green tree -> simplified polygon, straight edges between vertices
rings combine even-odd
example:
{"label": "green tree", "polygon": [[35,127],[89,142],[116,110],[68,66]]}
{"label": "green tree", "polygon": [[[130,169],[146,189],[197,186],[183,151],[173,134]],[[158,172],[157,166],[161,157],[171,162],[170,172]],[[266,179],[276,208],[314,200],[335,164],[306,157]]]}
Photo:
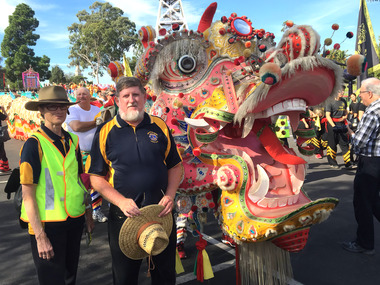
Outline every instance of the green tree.
{"label": "green tree", "polygon": [[70,57],[72,60],[70,65],[75,66],[79,63],[82,69],[90,67],[92,71],[90,75],[94,76],[99,84],[99,77],[108,66],[108,64],[112,61],[121,59],[124,51],[126,51],[137,42],[137,35],[135,25],[129,18],[123,16],[123,11],[107,2],[94,2],[90,7],[90,12],[83,10],[77,13],[77,17],[80,23],[74,23],[68,27],[70,34]]}
{"label": "green tree", "polygon": [[41,78],[44,79],[48,75],[48,71],[50,60],[47,56],[40,57],[36,57],[34,52],[31,46],[35,46],[37,41],[40,37],[39,35],[34,33],[36,29],[39,25],[39,21],[34,17],[35,13],[27,4],[22,3],[22,4],[17,5],[13,14],[9,16],[9,24],[4,33],[4,37],[1,46],[1,55],[6,58],[5,63],[6,76],[9,82],[17,82],[17,87],[21,87],[21,74],[31,66],[40,73]]}
{"label": "green tree", "polygon": [[144,51],[144,49],[142,43],[138,40],[134,46],[133,55],[130,59],[128,56],[128,60],[130,68],[132,72],[133,75],[135,68],[138,61],[142,55]]}
{"label": "green tree", "polygon": [[330,54],[326,56],[328,58],[336,62],[337,63],[345,64],[348,57],[350,57],[347,50],[346,51],[340,50],[332,49],[328,51],[330,51]]}
{"label": "green tree", "polygon": [[49,78],[49,82],[51,83],[55,83],[57,84],[62,83],[66,83],[66,80],[65,75],[62,69],[57,65],[56,65],[52,68],[51,73],[51,77]]}

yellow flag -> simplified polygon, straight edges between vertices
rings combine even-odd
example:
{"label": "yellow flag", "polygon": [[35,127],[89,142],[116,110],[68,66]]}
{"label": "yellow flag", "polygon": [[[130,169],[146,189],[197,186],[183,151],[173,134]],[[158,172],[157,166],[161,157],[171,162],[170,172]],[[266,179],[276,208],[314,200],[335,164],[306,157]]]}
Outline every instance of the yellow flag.
{"label": "yellow flag", "polygon": [[132,77],[133,76],[129,65],[128,60],[123,52],[123,58],[124,72],[124,76]]}
{"label": "yellow flag", "polygon": [[209,258],[208,254],[207,254],[206,250],[202,250],[203,259],[204,273],[204,280],[208,280],[209,279],[214,278],[214,276],[211,264]]}
{"label": "yellow flag", "polygon": [[178,251],[178,249],[176,249],[176,262],[175,267],[176,273],[177,275],[183,273],[184,271],[183,265],[182,264]]}

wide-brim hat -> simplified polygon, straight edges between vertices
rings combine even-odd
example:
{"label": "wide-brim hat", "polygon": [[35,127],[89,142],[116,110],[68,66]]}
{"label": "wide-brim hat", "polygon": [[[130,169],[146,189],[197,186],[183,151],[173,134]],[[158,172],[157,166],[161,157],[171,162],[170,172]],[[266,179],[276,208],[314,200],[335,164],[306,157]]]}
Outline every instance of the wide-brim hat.
{"label": "wide-brim hat", "polygon": [[38,111],[38,106],[46,104],[58,104],[73,105],[78,103],[76,102],[70,102],[67,95],[66,91],[63,87],[59,86],[50,86],[46,87],[42,87],[38,93],[38,100],[33,101],[29,101],[25,104],[25,108],[28,110],[33,111]]}
{"label": "wide-brim hat", "polygon": [[167,246],[169,242],[169,237],[171,233],[173,224],[173,219],[171,214],[161,217],[157,217],[165,207],[161,205],[150,205],[140,209],[141,215],[129,218],[128,217],[122,226],[119,235],[119,245],[122,252],[129,258],[136,260],[142,259],[151,255],[153,256],[161,253]]}

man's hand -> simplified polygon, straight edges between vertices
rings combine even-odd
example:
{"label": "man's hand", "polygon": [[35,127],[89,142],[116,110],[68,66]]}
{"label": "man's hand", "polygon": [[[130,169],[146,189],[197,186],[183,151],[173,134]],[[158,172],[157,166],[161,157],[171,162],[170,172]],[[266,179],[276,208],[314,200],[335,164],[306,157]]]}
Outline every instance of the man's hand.
{"label": "man's hand", "polygon": [[51,259],[54,257],[54,253],[53,248],[51,244],[49,239],[44,231],[41,232],[41,233],[35,236],[37,242],[37,246],[39,257],[42,259],[50,260]]}
{"label": "man's hand", "polygon": [[173,198],[167,195],[166,195],[160,200],[159,205],[163,205],[164,207],[163,211],[159,214],[159,217],[162,217],[168,214],[172,211],[174,205]]}
{"label": "man's hand", "polygon": [[133,199],[125,198],[119,204],[118,202],[118,206],[125,216],[130,217],[139,216],[141,213],[140,209],[138,207],[134,201]]}

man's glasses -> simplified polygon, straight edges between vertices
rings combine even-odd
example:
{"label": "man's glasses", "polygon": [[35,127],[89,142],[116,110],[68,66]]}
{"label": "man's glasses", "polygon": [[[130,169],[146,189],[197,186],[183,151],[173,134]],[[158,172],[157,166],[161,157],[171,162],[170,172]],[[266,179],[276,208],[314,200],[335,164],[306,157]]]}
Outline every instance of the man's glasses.
{"label": "man's glasses", "polygon": [[45,105],[46,109],[50,111],[54,111],[58,110],[58,108],[61,110],[67,110],[69,106],[67,105],[46,105],[46,107]]}
{"label": "man's glasses", "polygon": [[372,91],[360,91],[359,94],[370,92]]}

